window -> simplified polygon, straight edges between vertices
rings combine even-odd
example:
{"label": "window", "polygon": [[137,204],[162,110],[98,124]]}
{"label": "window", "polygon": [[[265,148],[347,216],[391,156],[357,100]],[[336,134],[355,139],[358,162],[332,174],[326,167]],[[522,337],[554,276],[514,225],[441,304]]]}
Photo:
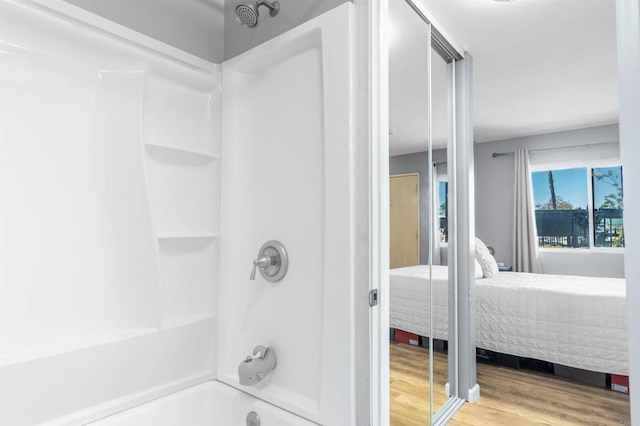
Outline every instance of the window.
{"label": "window", "polygon": [[439,219],[440,241],[444,243],[448,242],[448,224],[447,220],[448,216],[448,182],[441,180],[439,183],[438,199],[440,204],[438,212]]}
{"label": "window", "polygon": [[622,166],[593,168],[589,167],[547,170],[533,172],[532,176],[538,243],[540,247],[553,248],[624,247],[622,185]]}
{"label": "window", "polygon": [[622,167],[607,167],[605,168],[592,168],[592,175],[593,196],[594,204],[593,215],[594,223],[595,247],[624,247],[623,214]]}

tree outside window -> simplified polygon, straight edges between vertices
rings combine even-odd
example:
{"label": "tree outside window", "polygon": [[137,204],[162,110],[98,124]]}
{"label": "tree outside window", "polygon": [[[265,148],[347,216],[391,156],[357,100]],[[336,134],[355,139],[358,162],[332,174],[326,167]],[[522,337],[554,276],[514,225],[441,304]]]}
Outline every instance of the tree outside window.
{"label": "tree outside window", "polygon": [[595,208],[593,212],[595,234],[595,247],[624,247],[623,208],[622,167],[607,167],[605,168],[592,168],[592,174],[593,196]]}
{"label": "tree outside window", "polygon": [[536,210],[535,212],[539,246],[547,248],[589,248],[589,217],[587,179],[587,168],[572,168],[570,169],[548,170],[532,173],[533,188]]}

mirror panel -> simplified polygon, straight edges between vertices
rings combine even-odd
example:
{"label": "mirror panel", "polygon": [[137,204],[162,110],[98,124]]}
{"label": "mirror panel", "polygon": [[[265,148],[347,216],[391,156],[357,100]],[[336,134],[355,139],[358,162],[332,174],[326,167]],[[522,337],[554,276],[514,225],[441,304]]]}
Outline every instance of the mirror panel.
{"label": "mirror panel", "polygon": [[[449,376],[447,349],[448,327],[448,294],[447,247],[440,242],[447,235],[446,180],[447,145],[449,137],[449,104],[447,96],[447,63],[432,45],[430,26],[406,0],[389,0],[390,35],[389,60],[390,185],[391,245],[390,249],[391,269],[390,289],[391,295],[390,326],[396,329],[395,341],[390,347],[391,367],[391,424],[406,422],[407,416],[421,424],[429,424],[434,414],[450,399],[444,392]],[[420,275],[420,281],[410,284],[411,289],[395,287],[397,268],[406,268]],[[412,308],[419,312],[413,320],[408,320],[401,299],[401,292],[412,299]],[[418,228],[414,227],[416,214],[419,219]],[[400,342],[407,342],[417,345],[412,347]],[[429,153],[429,136],[433,147]]]}

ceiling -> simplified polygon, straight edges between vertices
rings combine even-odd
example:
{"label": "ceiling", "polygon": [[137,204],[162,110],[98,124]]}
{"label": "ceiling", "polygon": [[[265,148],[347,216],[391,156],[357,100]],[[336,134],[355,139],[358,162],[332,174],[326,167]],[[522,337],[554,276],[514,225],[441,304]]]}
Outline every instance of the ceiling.
{"label": "ceiling", "polygon": [[[474,138],[477,143],[615,123],[618,123],[615,15],[615,0],[515,0],[511,2],[500,2],[493,0],[420,0],[458,46],[474,57]],[[390,154],[395,155],[426,150],[426,48],[426,25],[403,0],[390,0]],[[446,103],[444,61],[433,54],[434,147],[446,147]]]}

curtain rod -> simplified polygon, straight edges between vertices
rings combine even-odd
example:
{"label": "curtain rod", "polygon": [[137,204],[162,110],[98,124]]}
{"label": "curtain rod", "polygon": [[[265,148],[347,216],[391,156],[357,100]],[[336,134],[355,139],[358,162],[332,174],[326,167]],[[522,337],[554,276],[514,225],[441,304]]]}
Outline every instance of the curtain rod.
{"label": "curtain rod", "polygon": [[[532,150],[528,151],[531,153],[536,152],[542,152],[560,150],[577,149],[584,148],[588,148],[596,146],[614,144],[619,142],[604,142],[593,144],[585,144],[572,146],[560,147],[547,148],[543,149]],[[502,156],[513,155],[514,151],[508,152],[493,152],[492,157],[494,158]]]}

